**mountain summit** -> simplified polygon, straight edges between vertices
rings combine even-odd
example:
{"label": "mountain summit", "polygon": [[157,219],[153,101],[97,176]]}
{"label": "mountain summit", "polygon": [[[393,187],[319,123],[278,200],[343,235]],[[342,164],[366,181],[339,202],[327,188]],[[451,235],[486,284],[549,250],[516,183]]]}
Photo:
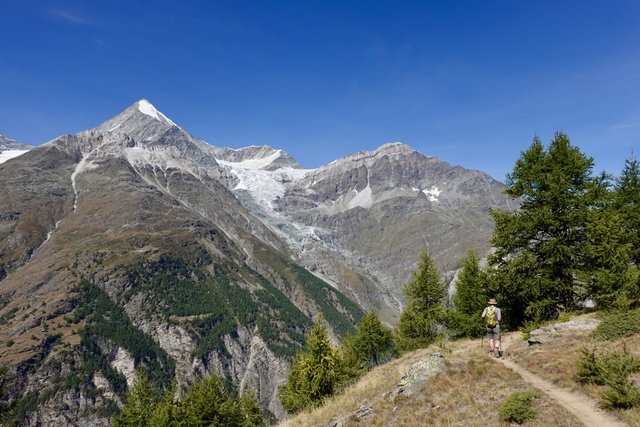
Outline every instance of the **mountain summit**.
{"label": "mountain summit", "polygon": [[141,142],[151,140],[166,132],[172,128],[179,128],[175,123],[162,113],[155,108],[150,102],[145,99],[141,99],[114,117],[106,121],[96,128],[97,131],[110,133],[115,132],[127,134]]}

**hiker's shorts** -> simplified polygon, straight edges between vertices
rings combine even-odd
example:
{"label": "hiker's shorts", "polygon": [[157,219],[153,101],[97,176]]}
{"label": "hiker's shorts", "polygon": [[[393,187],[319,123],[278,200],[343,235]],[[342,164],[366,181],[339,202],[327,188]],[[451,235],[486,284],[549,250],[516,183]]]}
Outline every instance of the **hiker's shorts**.
{"label": "hiker's shorts", "polygon": [[491,327],[487,326],[486,331],[487,329],[487,337],[495,341],[499,341],[501,338],[500,330],[500,326],[496,325],[495,327]]}

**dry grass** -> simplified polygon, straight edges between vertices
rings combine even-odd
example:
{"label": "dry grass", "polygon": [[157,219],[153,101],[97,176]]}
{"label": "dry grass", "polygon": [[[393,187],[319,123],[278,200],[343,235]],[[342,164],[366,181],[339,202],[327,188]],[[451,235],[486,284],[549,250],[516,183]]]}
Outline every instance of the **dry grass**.
{"label": "dry grass", "polygon": [[[501,366],[486,355],[485,345],[481,345],[479,340],[464,340],[452,344],[446,355],[448,370],[429,383],[418,393],[410,397],[392,394],[401,376],[418,360],[438,349],[430,348],[411,353],[387,365],[375,369],[365,376],[361,381],[349,388],[342,394],[328,401],[326,405],[312,412],[306,412],[282,423],[280,427],[309,426],[327,426],[346,417],[346,426],[422,426],[426,425],[449,426],[465,426],[510,425],[499,420],[498,413],[500,407],[512,392],[532,390],[530,386],[515,373]],[[524,425],[531,426],[553,425],[566,426],[578,426],[583,425],[569,413],[545,397],[540,397],[534,400],[534,407],[538,413],[537,418]],[[361,420],[349,416],[365,405],[373,407],[373,414]]]}
{"label": "dry grass", "polygon": [[575,331],[568,331],[554,334],[554,339],[541,345],[529,346],[527,342],[521,340],[513,343],[505,354],[521,366],[545,379],[565,388],[576,389],[577,385],[575,381],[576,371],[576,362],[582,355],[581,349],[585,347],[591,348],[596,343],[591,337],[591,332]]}
{"label": "dry grass", "polygon": [[279,425],[283,427],[323,426],[328,424],[336,418],[336,414],[348,414],[356,411],[365,402],[373,403],[380,399],[386,393],[392,390],[397,384],[402,375],[415,363],[430,353],[426,348],[406,355],[383,366],[374,369],[366,375],[358,382],[347,388],[343,393],[328,400],[325,405],[311,412],[305,412]]}
{"label": "dry grass", "polygon": [[[625,348],[636,357],[640,357],[640,334],[613,341],[605,341],[593,339],[591,332],[577,331],[566,331],[559,333],[555,333],[549,342],[535,346],[529,346],[526,341],[515,343],[509,348],[508,355],[515,362],[539,376],[560,386],[571,389],[578,389],[598,401],[602,400],[601,395],[606,387],[578,383],[576,379],[577,367],[577,362],[582,355],[582,348],[591,349],[595,348],[598,352],[621,351]],[[627,410],[615,411],[619,417],[631,425],[640,426],[640,407]]]}
{"label": "dry grass", "polygon": [[[498,365],[485,355],[479,359],[453,366],[445,373],[437,378],[433,383],[426,385],[420,394],[414,398],[405,402],[386,402],[388,407],[380,407],[372,418],[371,425],[419,426],[424,425],[432,425],[443,426],[447,425],[464,426],[510,425],[499,420],[498,413],[500,407],[513,392],[533,390],[515,373]],[[526,424],[530,426],[555,424],[565,426],[581,426],[580,422],[564,409],[556,405],[546,397],[541,397],[534,400],[534,407],[538,413],[535,419]]]}

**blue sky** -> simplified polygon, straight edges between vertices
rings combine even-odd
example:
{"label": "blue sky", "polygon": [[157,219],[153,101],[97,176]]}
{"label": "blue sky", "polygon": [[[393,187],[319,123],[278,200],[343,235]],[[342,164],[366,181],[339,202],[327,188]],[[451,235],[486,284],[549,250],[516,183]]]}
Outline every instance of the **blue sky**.
{"label": "blue sky", "polygon": [[403,141],[421,152],[467,168],[480,169],[502,181],[536,134],[546,143],[558,129],[569,134],[573,143],[596,160],[596,169],[618,173],[626,158],[640,149],[640,1],[597,1],[511,1],[298,1],[59,1],[3,0],[0,4],[0,133],[26,143],[41,143],[60,135],[95,126],[142,98],[148,99],[161,111],[191,133],[215,145],[235,147],[266,144],[287,151],[309,168],[360,150],[371,150],[386,142]]}

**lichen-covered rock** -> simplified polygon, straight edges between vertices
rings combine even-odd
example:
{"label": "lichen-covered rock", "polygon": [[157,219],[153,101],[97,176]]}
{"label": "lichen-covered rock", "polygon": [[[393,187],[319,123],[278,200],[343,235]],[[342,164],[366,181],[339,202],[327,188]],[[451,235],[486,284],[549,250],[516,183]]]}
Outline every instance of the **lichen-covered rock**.
{"label": "lichen-covered rock", "polygon": [[405,396],[411,396],[421,390],[424,385],[436,376],[447,369],[443,353],[434,353],[422,359],[416,363],[409,369],[407,373],[402,376],[396,389],[392,395],[394,397],[401,394]]}

